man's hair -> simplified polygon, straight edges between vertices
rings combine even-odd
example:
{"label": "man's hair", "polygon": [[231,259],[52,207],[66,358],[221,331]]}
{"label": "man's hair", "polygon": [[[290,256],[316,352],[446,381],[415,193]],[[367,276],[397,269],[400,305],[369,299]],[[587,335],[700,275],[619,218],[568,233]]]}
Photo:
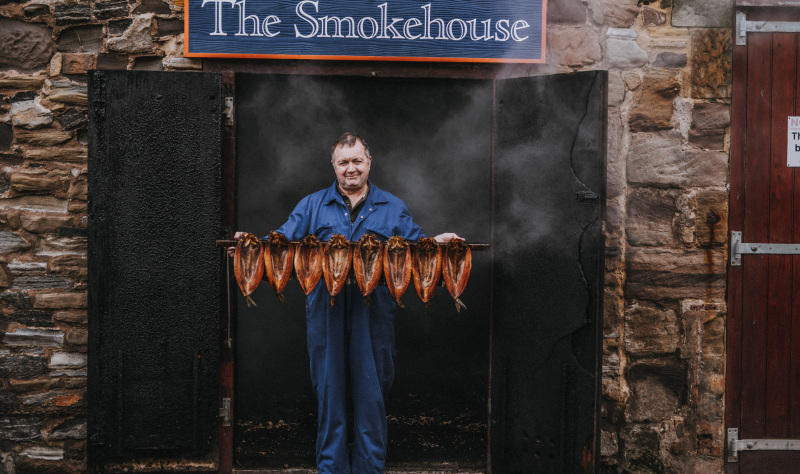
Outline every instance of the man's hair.
{"label": "man's hair", "polygon": [[336,139],[331,148],[331,161],[334,161],[334,153],[337,148],[341,146],[354,146],[359,140],[364,147],[366,156],[371,161],[371,157],[368,144],[364,139],[357,134],[352,132],[345,132]]}

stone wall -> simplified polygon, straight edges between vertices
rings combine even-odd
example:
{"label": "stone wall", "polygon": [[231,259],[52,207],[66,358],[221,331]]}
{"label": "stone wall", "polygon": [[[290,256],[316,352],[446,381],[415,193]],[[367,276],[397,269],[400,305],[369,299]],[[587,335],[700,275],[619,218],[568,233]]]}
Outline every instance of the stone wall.
{"label": "stone wall", "polygon": [[[596,69],[609,69],[607,260],[602,388],[602,462],[604,472],[721,472],[723,444],[725,281],[732,19],[732,0],[550,0],[548,6],[547,65],[522,69],[530,74]],[[86,469],[86,251],[87,69],[200,70],[204,61],[182,57],[182,1],[140,0],[74,1],[0,0],[0,298],[0,472]]]}

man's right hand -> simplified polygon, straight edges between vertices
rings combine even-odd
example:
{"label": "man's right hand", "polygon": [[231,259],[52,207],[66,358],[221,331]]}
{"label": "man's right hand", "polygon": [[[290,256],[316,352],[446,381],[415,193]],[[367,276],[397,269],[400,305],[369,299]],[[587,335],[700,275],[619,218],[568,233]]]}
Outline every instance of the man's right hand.
{"label": "man's right hand", "polygon": [[[235,245],[227,248],[227,252],[230,257],[234,257],[235,253]],[[242,232],[236,232],[234,235],[234,240],[238,242],[242,237],[244,233]]]}

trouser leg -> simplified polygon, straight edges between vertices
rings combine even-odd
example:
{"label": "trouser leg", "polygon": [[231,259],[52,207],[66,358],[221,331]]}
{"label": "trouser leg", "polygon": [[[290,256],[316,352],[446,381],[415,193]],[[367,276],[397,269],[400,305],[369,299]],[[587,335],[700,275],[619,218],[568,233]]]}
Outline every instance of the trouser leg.
{"label": "trouser leg", "polygon": [[348,299],[348,309],[351,320],[350,353],[349,358],[354,411],[354,435],[351,465],[353,474],[378,473],[383,472],[388,441],[387,424],[384,402],[394,378],[394,368],[393,361],[395,344],[394,331],[394,306],[385,288],[378,288],[371,296],[373,305],[366,308],[357,287],[353,285],[346,288]]}
{"label": "trouser leg", "polygon": [[317,465],[320,473],[329,474],[350,474],[350,468],[347,441],[347,419],[346,400],[347,378],[346,366],[347,356],[348,323],[346,319],[343,295],[339,294],[335,305],[331,308],[329,296],[324,284],[321,282],[307,300],[307,342],[310,361],[311,377],[318,401],[318,430],[316,446]]}

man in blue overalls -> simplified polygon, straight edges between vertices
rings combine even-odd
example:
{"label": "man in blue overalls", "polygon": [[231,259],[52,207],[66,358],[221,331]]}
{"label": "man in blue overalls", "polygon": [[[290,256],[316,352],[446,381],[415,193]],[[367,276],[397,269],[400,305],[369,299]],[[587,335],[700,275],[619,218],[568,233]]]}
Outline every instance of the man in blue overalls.
{"label": "man in blue overalls", "polygon": [[[362,474],[383,472],[388,441],[384,402],[394,378],[393,358],[395,353],[394,316],[397,307],[386,286],[378,286],[370,296],[372,304],[367,306],[356,284],[348,284],[335,298],[333,307],[325,284],[321,282],[306,298],[307,341],[312,381],[318,402],[318,431],[316,447],[317,464],[320,474]],[[346,235],[348,241],[357,241],[364,233],[372,233],[382,240],[397,235],[414,242],[425,236],[419,226],[415,224],[405,204],[400,199],[369,182],[368,178],[372,159],[366,142],[355,133],[344,133],[332,146],[332,163],[337,181],[331,186],[303,198],[277,232],[294,241],[312,233],[325,242],[334,234]],[[347,394],[348,384],[351,390],[353,405],[353,452],[348,455],[347,410]],[[458,236],[451,232],[434,237],[442,243]]]}

